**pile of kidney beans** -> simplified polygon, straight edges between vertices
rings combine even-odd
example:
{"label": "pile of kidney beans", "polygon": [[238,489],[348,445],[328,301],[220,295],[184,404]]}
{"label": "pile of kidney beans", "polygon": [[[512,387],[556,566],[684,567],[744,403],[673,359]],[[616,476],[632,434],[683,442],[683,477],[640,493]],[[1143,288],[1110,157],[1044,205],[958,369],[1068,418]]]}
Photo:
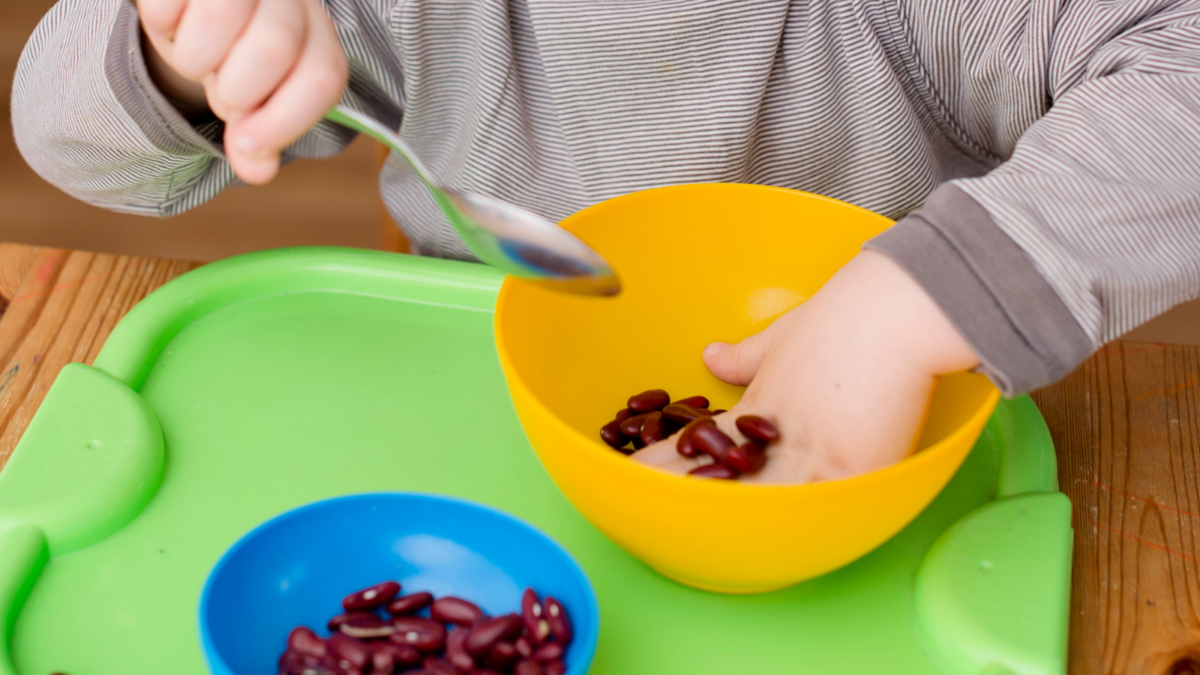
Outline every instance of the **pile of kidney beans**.
{"label": "pile of kidney beans", "polygon": [[754,473],[762,469],[767,460],[765,451],[768,445],[778,440],[780,435],[776,426],[764,418],[754,415],[739,416],[735,422],[739,431],[749,440],[740,446],[717,427],[712,417],[727,411],[721,410],[710,411],[708,398],[701,396],[692,396],[672,402],[668,392],[655,388],[629,397],[626,407],[618,411],[615,418],[600,429],[600,437],[607,444],[626,455],[681,431],[675,445],[679,454],[690,459],[707,455],[713,461],[690,470],[689,475],[712,478],[732,479],[743,473]]}
{"label": "pile of kidney beans", "polygon": [[401,584],[388,580],[346,596],[342,601],[343,612],[328,621],[331,636],[324,640],[308,627],[297,627],[290,633],[286,650],[279,660],[279,675],[526,675],[563,675],[566,671],[563,657],[572,637],[571,623],[563,605],[551,596],[541,599],[533,589],[525,589],[520,612],[490,618],[478,606],[461,598],[446,596],[435,599],[428,591],[399,596]]}

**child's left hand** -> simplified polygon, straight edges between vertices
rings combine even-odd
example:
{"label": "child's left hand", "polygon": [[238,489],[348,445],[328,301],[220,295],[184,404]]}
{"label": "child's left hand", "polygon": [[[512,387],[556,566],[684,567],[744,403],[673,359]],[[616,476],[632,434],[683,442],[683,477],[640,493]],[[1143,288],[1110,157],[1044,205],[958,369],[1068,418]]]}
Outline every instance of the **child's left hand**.
{"label": "child's left hand", "polygon": [[[735,345],[711,344],[702,355],[708,368],[722,381],[748,386],[740,403],[715,419],[720,429],[738,442],[746,442],[733,423],[738,415],[757,414],[777,423],[782,439],[768,449],[768,463],[759,473],[742,477],[743,481],[788,484],[837,479],[861,474],[893,464],[910,452],[920,430],[937,375],[969,369],[978,364],[978,358],[927,293],[898,266],[882,254],[865,250],[835,275],[812,299],[782,316],[764,331]],[[674,436],[632,455],[635,460],[681,474],[699,464],[676,454]]]}

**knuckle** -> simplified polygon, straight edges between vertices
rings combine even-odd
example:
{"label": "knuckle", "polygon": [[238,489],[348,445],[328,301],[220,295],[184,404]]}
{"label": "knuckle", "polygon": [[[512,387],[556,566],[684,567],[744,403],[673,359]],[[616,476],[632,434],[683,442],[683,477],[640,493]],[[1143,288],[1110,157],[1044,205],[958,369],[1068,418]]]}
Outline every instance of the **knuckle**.
{"label": "knuckle", "polygon": [[345,86],[347,78],[346,68],[335,63],[325,63],[314,67],[307,77],[309,83],[315,93],[323,99],[332,100],[339,98]]}
{"label": "knuckle", "polygon": [[246,105],[239,95],[239,92],[228,85],[218,83],[210,92],[208,96],[210,107],[217,116],[226,121],[242,116],[241,112],[245,109]]}
{"label": "knuckle", "polygon": [[208,21],[215,22],[227,22],[234,17],[242,17],[247,16],[256,4],[256,0],[190,0],[196,4],[195,10]]}
{"label": "knuckle", "polygon": [[182,3],[177,0],[139,0],[136,4],[137,14],[148,27],[158,30],[171,28],[171,23],[182,11]]}
{"label": "knuckle", "polygon": [[263,62],[281,69],[291,65],[295,62],[299,54],[303,37],[302,32],[296,27],[284,22],[277,22],[264,29],[256,39],[256,48]]}
{"label": "knuckle", "polygon": [[168,63],[177,73],[190,80],[198,80],[209,73],[207,62],[201,59],[188,56],[185,51],[182,55],[181,50],[177,47],[175,51],[175,57],[169,60]]}

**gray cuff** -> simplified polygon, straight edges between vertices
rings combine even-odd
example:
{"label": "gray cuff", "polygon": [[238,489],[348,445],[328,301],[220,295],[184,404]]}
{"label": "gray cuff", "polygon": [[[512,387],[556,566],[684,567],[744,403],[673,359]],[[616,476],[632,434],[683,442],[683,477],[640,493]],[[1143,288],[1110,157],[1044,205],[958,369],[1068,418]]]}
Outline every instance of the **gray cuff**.
{"label": "gray cuff", "polygon": [[1023,250],[993,222],[987,211],[958,187],[945,183],[931,194],[924,206],[863,246],[887,255],[913,277],[932,297],[982,361],[981,369],[1006,396],[1013,396],[1062,379],[1093,352],[1093,345],[1070,311]]}
{"label": "gray cuff", "polygon": [[177,110],[155,86],[146,67],[141,46],[139,20],[136,10],[128,3],[124,3],[113,26],[105,56],[104,67],[105,77],[119,104],[153,144],[165,153],[172,155],[187,155],[206,154],[223,159],[223,149],[220,143],[224,125],[217,120],[194,126]]}

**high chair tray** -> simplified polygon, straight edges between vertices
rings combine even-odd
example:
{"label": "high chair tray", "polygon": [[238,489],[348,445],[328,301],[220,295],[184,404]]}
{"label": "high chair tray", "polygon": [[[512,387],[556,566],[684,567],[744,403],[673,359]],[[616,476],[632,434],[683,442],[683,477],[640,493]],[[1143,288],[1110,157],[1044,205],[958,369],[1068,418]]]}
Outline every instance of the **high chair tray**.
{"label": "high chair tray", "polygon": [[559,541],[584,566],[598,594],[603,622],[593,675],[689,675],[743,673],[1064,673],[1072,532],[1069,501],[1057,489],[1054,452],[1042,419],[1028,397],[1002,402],[970,456],[943,492],[917,520],[873,553],[836,572],[783,591],[757,596],[727,596],[697,591],[662,578],[611,543],[574,511],[543,471],[522,432],[505,387],[492,336],[492,310],[502,277],[481,265],[336,249],[298,249],[248,255],[202,267],[154,291],[118,325],[92,367],[74,363],[63,369],[0,478],[0,636],[0,675],[204,675],[196,618],[200,589],[212,565],[235,540],[260,522],[298,505],[340,494],[393,490],[437,492],[484,502],[527,520]]}

